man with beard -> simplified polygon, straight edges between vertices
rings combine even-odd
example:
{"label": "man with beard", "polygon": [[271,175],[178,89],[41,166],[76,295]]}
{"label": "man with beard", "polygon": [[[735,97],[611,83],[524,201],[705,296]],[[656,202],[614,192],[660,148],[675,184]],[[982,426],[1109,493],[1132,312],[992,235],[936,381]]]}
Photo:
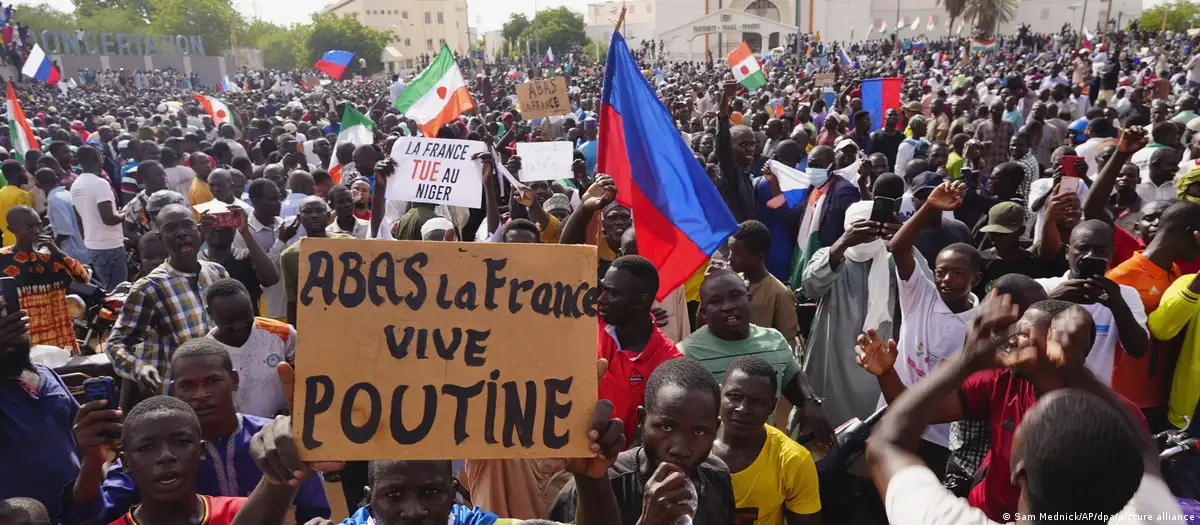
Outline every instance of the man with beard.
{"label": "man with beard", "polygon": [[[327,203],[318,196],[309,196],[304,199],[299,207],[298,224],[304,228],[307,237],[352,238],[348,235],[337,233],[327,233],[326,228],[329,223],[330,211]],[[284,286],[287,306],[288,323],[296,327],[296,307],[298,283],[300,241],[283,250],[280,256],[280,272]]]}
{"label": "man with beard", "polygon": [[[204,453],[194,475],[196,492],[207,496],[244,497],[260,482],[263,473],[253,464],[250,446],[253,435],[272,420],[238,411],[235,396],[244,389],[248,380],[235,370],[230,354],[218,340],[200,337],[184,344],[172,357],[173,397],[187,403],[198,417]],[[140,502],[147,488],[136,484],[127,461],[116,460],[105,472],[106,445],[114,446],[123,426],[113,419],[121,413],[104,406],[102,400],[84,404],[77,415],[75,434],[84,454],[80,475],[65,492],[64,499],[70,506],[58,517],[61,525],[108,523],[119,518]],[[304,481],[296,497],[296,518],[298,522],[330,517],[330,509],[319,478],[313,477]],[[272,379],[279,381],[275,368],[270,368]]]}
{"label": "man with beard", "polygon": [[30,359],[29,318],[24,310],[10,310],[0,298],[0,308],[5,314],[0,319],[0,409],[6,423],[0,427],[0,437],[5,445],[0,448],[0,463],[7,474],[0,477],[0,500],[16,497],[30,497],[42,503],[52,516],[58,513],[62,488],[79,472],[80,459],[72,427],[79,406],[65,384],[53,370],[42,365],[33,365]]}
{"label": "man with beard", "polygon": [[[620,514],[620,521],[608,522],[629,525],[644,523],[675,523],[680,516],[692,514],[695,525],[733,524],[734,498],[729,470],[721,460],[710,453],[719,425],[719,388],[715,379],[702,364],[692,359],[682,358],[665,362],[653,372],[646,383],[645,398],[636,413],[645,444],[622,452],[608,470],[608,477]],[[592,478],[576,476],[560,493],[550,513],[551,520],[571,522],[588,515],[585,494],[579,487],[592,484]],[[690,499],[698,500],[694,510],[686,501]]]}
{"label": "man with beard", "polygon": [[155,220],[169,255],[167,263],[159,266],[134,283],[109,338],[105,350],[119,376],[136,382],[144,394],[163,392],[170,383],[168,364],[172,353],[189,339],[206,335],[212,327],[204,307],[204,292],[210,284],[230,275],[220,264],[198,260],[202,240],[198,225],[191,209],[183,205],[173,204],[162,208]]}

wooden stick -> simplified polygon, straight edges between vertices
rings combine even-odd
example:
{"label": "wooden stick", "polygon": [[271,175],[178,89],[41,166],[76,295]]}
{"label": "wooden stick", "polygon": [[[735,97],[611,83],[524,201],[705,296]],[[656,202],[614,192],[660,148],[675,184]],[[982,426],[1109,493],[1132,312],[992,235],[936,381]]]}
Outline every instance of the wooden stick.
{"label": "wooden stick", "polygon": [[616,23],[615,32],[619,33],[625,17],[626,8],[623,6],[620,12],[619,17]]}

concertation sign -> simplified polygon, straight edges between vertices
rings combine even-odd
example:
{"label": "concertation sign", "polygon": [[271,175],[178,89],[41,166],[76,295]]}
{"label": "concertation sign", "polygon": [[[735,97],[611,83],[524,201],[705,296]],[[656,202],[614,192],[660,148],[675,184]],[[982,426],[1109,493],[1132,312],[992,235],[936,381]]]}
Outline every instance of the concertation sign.
{"label": "concertation sign", "polygon": [[301,241],[297,316],[305,326],[325,325],[300,339],[296,357],[295,435],[304,460],[463,459],[590,457],[586,435],[597,398],[595,248],[591,246],[392,241],[307,238]]}

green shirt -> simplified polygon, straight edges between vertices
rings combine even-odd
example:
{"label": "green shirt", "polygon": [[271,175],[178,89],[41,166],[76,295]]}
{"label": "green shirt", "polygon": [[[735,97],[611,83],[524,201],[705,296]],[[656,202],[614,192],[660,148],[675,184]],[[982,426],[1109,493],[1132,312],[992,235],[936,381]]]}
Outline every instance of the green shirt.
{"label": "green shirt", "polygon": [[719,382],[723,382],[725,372],[732,361],[738,357],[753,355],[762,358],[775,369],[777,377],[777,394],[782,391],[782,387],[790,382],[801,370],[791,346],[783,335],[777,330],[751,324],[748,337],[740,341],[729,341],[718,338],[711,333],[709,325],[702,327],[677,345],[682,353],[701,362],[714,376]]}
{"label": "green shirt", "polygon": [[421,228],[427,221],[438,216],[436,213],[432,204],[428,204],[418,203],[409,208],[395,223],[393,233],[394,240],[407,240],[418,241],[422,240],[421,235]]}
{"label": "green shirt", "polygon": [[[952,151],[948,157],[946,166],[951,179],[956,180],[961,177],[961,170],[965,164],[965,159],[957,153]],[[936,170],[936,166],[932,168]]]}
{"label": "green shirt", "polygon": [[[285,300],[290,303],[297,300],[298,280],[298,266],[300,245],[303,240],[302,238],[295,243],[283,250],[280,255],[280,273],[285,289]],[[339,233],[326,233],[327,238],[345,238],[350,239],[354,238],[353,236]]]}

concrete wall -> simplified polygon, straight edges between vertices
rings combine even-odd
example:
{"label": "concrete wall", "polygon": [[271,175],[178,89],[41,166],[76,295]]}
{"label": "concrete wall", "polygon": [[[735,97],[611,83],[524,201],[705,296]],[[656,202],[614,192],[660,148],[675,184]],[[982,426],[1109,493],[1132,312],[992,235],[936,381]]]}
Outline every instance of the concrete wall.
{"label": "concrete wall", "polygon": [[57,61],[65,76],[78,79],[78,74],[82,69],[95,70],[109,69],[114,70],[124,69],[128,71],[157,69],[164,70],[172,68],[187,74],[194,72],[198,74],[202,85],[214,87],[224,75],[235,73],[232,57],[169,56],[74,56],[50,55],[51,60]]}

